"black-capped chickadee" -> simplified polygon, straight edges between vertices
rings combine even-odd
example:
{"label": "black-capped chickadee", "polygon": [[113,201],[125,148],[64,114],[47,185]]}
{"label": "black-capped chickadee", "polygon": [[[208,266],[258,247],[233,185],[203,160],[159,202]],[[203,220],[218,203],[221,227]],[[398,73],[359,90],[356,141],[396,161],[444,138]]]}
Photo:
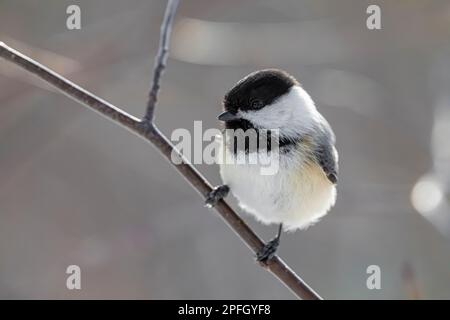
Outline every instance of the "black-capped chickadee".
{"label": "black-capped chickadee", "polygon": [[[278,130],[278,170],[272,174],[263,174],[258,170],[258,164],[222,162],[220,166],[220,172],[224,185],[217,187],[207,196],[206,204],[212,206],[231,191],[238,200],[240,207],[265,224],[279,224],[278,235],[272,240],[257,254],[257,261],[265,261],[273,257],[279,244],[281,231],[292,231],[306,228],[324,216],[335,203],[338,166],[338,156],[335,146],[335,136],[329,124],[318,111],[312,99],[295,78],[283,71],[275,69],[255,71],[242,79],[226,94],[223,102],[224,112],[218,116],[219,120],[224,121],[226,129],[261,132],[263,130]],[[258,148],[252,150],[246,143],[243,148],[239,148],[229,139],[223,139],[223,150],[225,159],[237,159],[242,155],[251,156],[263,151]]]}

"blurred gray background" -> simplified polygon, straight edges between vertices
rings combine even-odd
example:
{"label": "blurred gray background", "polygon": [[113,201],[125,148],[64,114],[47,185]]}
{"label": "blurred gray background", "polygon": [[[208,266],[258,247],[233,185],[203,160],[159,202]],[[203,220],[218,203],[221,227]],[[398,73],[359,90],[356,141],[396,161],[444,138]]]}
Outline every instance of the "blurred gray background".
{"label": "blurred gray background", "polygon": [[[202,119],[204,129],[216,127],[223,94],[238,80],[253,70],[271,67],[284,68],[299,79],[336,131],[341,168],[337,205],[321,222],[307,230],[283,236],[280,254],[324,299],[365,299],[450,298],[449,188],[450,176],[450,1],[362,1],[358,0],[216,1],[182,1],[175,24],[169,66],[164,77],[156,116],[158,125],[168,136],[176,128],[193,129],[193,121]],[[73,101],[13,65],[0,60],[0,298],[36,299],[40,298],[251,299],[290,299],[294,296],[272,276],[256,265],[251,253],[213,211],[207,210],[196,193],[149,144]],[[61,1],[1,0],[0,5],[0,40],[42,62],[85,88],[137,116],[143,114],[166,1],[129,0]],[[82,30],[66,30],[66,7],[77,3],[81,9]],[[382,30],[366,29],[366,9],[370,3],[381,6]],[[66,268],[73,263],[82,269],[81,290],[66,290]],[[381,290],[367,290],[367,266],[378,265],[381,269]],[[274,235],[276,227],[261,226],[246,214],[242,215],[266,241]],[[197,166],[215,184],[220,184],[218,166]]]}

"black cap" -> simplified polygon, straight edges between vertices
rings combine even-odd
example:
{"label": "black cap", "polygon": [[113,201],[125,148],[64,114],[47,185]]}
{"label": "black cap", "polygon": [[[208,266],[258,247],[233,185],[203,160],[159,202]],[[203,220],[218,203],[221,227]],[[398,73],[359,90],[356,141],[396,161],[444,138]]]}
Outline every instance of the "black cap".
{"label": "black cap", "polygon": [[284,71],[276,69],[267,69],[254,72],[242,79],[224,96],[224,107],[225,111],[229,111],[234,114],[239,110],[243,111],[260,109],[267,105],[269,105],[277,99],[285,94],[295,85],[299,85],[296,79]]}

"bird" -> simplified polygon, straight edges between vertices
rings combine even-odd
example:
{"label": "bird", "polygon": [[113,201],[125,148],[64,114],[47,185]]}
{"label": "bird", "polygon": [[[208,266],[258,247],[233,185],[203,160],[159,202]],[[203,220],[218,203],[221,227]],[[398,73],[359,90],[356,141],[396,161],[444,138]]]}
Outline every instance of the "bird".
{"label": "bird", "polygon": [[[289,232],[306,229],[328,213],[336,201],[336,188],[338,177],[338,153],[335,146],[335,135],[329,123],[318,110],[311,97],[295,78],[285,71],[278,69],[265,69],[251,73],[240,80],[225,94],[223,101],[223,111],[217,118],[224,123],[224,131],[237,131],[241,132],[229,138],[225,135],[219,142],[221,146],[221,157],[226,160],[220,163],[220,173],[223,184],[216,187],[206,196],[205,204],[209,207],[213,207],[231,191],[241,208],[265,225],[278,224],[278,231],[275,237],[266,243],[256,255],[257,262],[265,262],[274,257],[279,246],[282,232]],[[261,164],[235,161],[244,157],[248,159],[257,157],[263,153],[278,157],[278,166],[276,171],[271,174],[261,174]],[[241,145],[234,143],[236,138],[242,137],[253,131],[259,139],[256,147],[250,145],[248,137]],[[277,143],[271,142],[275,132],[277,137]],[[267,142],[266,147],[261,141]]]}

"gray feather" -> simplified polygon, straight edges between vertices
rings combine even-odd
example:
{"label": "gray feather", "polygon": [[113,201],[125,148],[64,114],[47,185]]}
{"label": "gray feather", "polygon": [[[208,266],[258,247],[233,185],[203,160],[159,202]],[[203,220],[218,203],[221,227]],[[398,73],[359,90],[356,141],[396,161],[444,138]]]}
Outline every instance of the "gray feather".
{"label": "gray feather", "polygon": [[335,143],[335,137],[333,132],[330,126],[326,120],[323,117],[321,122],[320,122],[315,141],[315,148],[313,153],[316,161],[322,168],[324,172],[330,181],[334,184],[336,184],[338,179],[338,157],[337,152],[334,145]]}

